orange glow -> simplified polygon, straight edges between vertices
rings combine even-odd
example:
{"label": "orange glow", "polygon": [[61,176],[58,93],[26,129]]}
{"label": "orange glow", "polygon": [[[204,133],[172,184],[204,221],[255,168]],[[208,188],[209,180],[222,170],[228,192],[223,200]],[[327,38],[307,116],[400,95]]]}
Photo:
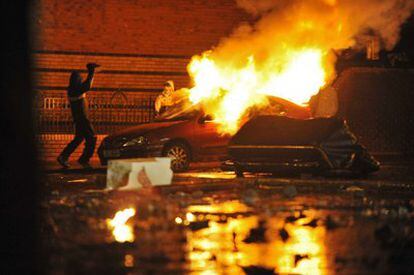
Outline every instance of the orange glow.
{"label": "orange glow", "polygon": [[193,213],[188,212],[187,214],[186,212],[186,220],[190,222],[192,222],[196,220],[196,218]]}
{"label": "orange glow", "polygon": [[306,48],[298,50],[287,50],[284,57],[280,60],[269,59],[265,65],[257,66],[254,56],[249,56],[243,66],[234,67],[230,65],[221,67],[209,51],[199,56],[194,57],[187,68],[194,82],[194,87],[189,90],[189,99],[194,104],[201,103],[208,113],[214,115],[216,121],[219,125],[220,132],[234,134],[240,126],[242,119],[249,107],[266,104],[266,95],[276,96],[305,107],[311,97],[317,93],[326,83],[327,76],[324,68],[325,56],[321,49],[313,48]]}
{"label": "orange glow", "polygon": [[[362,49],[366,47],[366,29],[370,31],[380,38],[382,46],[389,50],[393,48],[399,38],[401,24],[409,17],[414,9],[414,1],[399,1],[397,6],[394,1],[349,1],[327,0],[301,1],[272,1],[238,0],[237,5],[255,17],[242,23],[227,37],[222,39],[211,49],[193,57],[187,68],[192,81],[192,88],[182,90],[189,91],[189,99],[192,104],[198,103],[206,113],[213,116],[218,124],[218,131],[224,134],[234,134],[247,119],[258,109],[266,111],[267,100],[265,95],[272,95],[299,105],[305,108],[309,104],[309,100],[322,89],[328,87],[335,77],[335,66],[336,58],[341,55],[342,51],[349,48]],[[278,115],[291,116],[287,113]],[[377,16],[384,13],[388,16]]]}
{"label": "orange glow", "polygon": [[203,212],[207,214],[210,213],[216,213],[229,214],[239,212],[245,212],[249,211],[250,208],[237,200],[233,200],[235,201],[228,201],[221,203],[217,203],[205,205],[194,205],[190,206],[188,210],[191,212]]}
{"label": "orange glow", "polygon": [[[239,201],[232,201],[222,203],[207,205],[198,205],[190,206],[191,210],[196,210],[205,217],[210,216],[209,227],[195,231],[187,231],[187,237],[188,243],[187,247],[190,269],[194,271],[204,271],[213,274],[243,274],[241,266],[258,266],[265,267],[278,273],[289,274],[324,274],[326,269],[327,261],[324,240],[326,230],[322,227],[313,228],[303,225],[315,218],[315,212],[310,210],[306,212],[306,217],[292,224],[284,224],[285,215],[270,218],[266,219],[266,243],[247,243],[243,241],[249,236],[251,230],[259,225],[259,217],[251,213],[248,207]],[[277,232],[283,226],[289,233],[289,238],[285,243],[280,239]],[[223,216],[221,209],[232,217],[227,218],[226,222],[217,222],[217,216]],[[295,255],[304,255],[303,259],[295,263]],[[235,218],[234,213],[240,214]]]}
{"label": "orange glow", "polygon": [[133,231],[133,229],[131,225],[126,224],[129,219],[134,216],[136,212],[134,208],[129,208],[122,210],[118,211],[112,219],[107,219],[107,224],[110,229],[116,241],[121,243],[126,242],[133,242],[135,238]]}
{"label": "orange glow", "polygon": [[[275,96],[280,97],[293,102],[297,104],[304,105],[309,101],[310,97],[316,94],[325,83],[325,72],[322,65],[322,53],[318,50],[306,50],[301,52],[292,54],[291,59],[286,68],[281,74],[272,76],[264,85],[264,87],[259,89],[259,92],[262,93]],[[297,80],[298,76],[300,76],[300,81]]]}
{"label": "orange glow", "polygon": [[176,216],[175,221],[177,224],[182,224],[183,223],[183,219],[179,217],[177,217]]}
{"label": "orange glow", "polygon": [[133,267],[134,265],[134,256],[130,254],[126,254],[128,255],[125,255],[124,260],[124,266],[127,267]]}
{"label": "orange glow", "polygon": [[[291,240],[288,241],[284,247],[285,255],[277,259],[278,272],[285,273],[283,272],[302,274],[324,274],[326,262],[325,249],[323,241],[325,234],[325,229],[320,227],[314,228],[297,225],[287,225],[287,230],[291,236]],[[297,255],[305,255],[309,257],[299,261],[295,266],[294,259],[295,258],[285,253],[291,251]]]}

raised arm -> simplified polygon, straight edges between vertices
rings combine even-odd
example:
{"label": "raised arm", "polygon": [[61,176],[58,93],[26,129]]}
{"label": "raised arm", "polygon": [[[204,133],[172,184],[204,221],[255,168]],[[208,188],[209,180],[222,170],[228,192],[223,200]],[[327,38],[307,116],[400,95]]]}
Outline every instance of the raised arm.
{"label": "raised arm", "polygon": [[81,83],[81,85],[79,89],[79,95],[80,95],[88,91],[89,91],[92,86],[94,75],[95,68],[94,68],[89,69],[88,67],[88,73],[87,77],[85,81]]}
{"label": "raised arm", "polygon": [[82,83],[82,80],[78,72],[73,72],[71,77],[70,84],[70,89],[72,90],[71,94],[76,97],[80,96],[90,90],[92,86],[95,70],[96,67],[99,67],[99,65],[94,63],[88,63],[87,65],[88,73],[87,78]]}

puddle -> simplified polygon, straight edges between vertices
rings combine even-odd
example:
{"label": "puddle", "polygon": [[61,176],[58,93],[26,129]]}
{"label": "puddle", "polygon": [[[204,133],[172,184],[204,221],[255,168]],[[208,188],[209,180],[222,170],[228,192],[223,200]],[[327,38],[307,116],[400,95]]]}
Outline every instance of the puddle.
{"label": "puddle", "polygon": [[[285,274],[331,274],[340,271],[346,274],[406,273],[414,268],[414,203],[410,198],[412,194],[390,193],[364,186],[364,192],[354,187],[343,187],[341,183],[321,186],[293,182],[235,184],[230,188],[184,189],[174,188],[152,193],[128,192],[103,192],[99,189],[49,191],[45,197],[42,227],[42,239],[44,250],[47,254],[45,265],[51,273],[74,273],[159,274],[255,274],[262,272]],[[205,181],[202,186],[209,185]]]}

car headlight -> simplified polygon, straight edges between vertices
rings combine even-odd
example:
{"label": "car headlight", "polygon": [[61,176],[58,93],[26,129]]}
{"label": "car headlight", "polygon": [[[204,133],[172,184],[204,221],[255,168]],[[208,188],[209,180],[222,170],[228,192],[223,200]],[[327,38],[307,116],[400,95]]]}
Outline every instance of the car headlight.
{"label": "car headlight", "polygon": [[147,139],[143,136],[139,136],[139,137],[134,138],[126,142],[122,145],[122,147],[137,146],[142,145],[146,143],[147,143]]}

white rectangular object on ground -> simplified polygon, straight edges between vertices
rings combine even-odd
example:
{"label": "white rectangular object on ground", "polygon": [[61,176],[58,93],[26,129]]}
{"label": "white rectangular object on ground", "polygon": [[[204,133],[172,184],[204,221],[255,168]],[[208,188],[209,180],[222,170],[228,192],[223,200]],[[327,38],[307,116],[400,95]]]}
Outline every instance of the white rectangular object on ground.
{"label": "white rectangular object on ground", "polygon": [[171,184],[173,173],[171,169],[171,158],[159,157],[161,158],[146,158],[124,159],[109,160],[107,168],[107,189],[133,190],[137,190],[145,187]]}

